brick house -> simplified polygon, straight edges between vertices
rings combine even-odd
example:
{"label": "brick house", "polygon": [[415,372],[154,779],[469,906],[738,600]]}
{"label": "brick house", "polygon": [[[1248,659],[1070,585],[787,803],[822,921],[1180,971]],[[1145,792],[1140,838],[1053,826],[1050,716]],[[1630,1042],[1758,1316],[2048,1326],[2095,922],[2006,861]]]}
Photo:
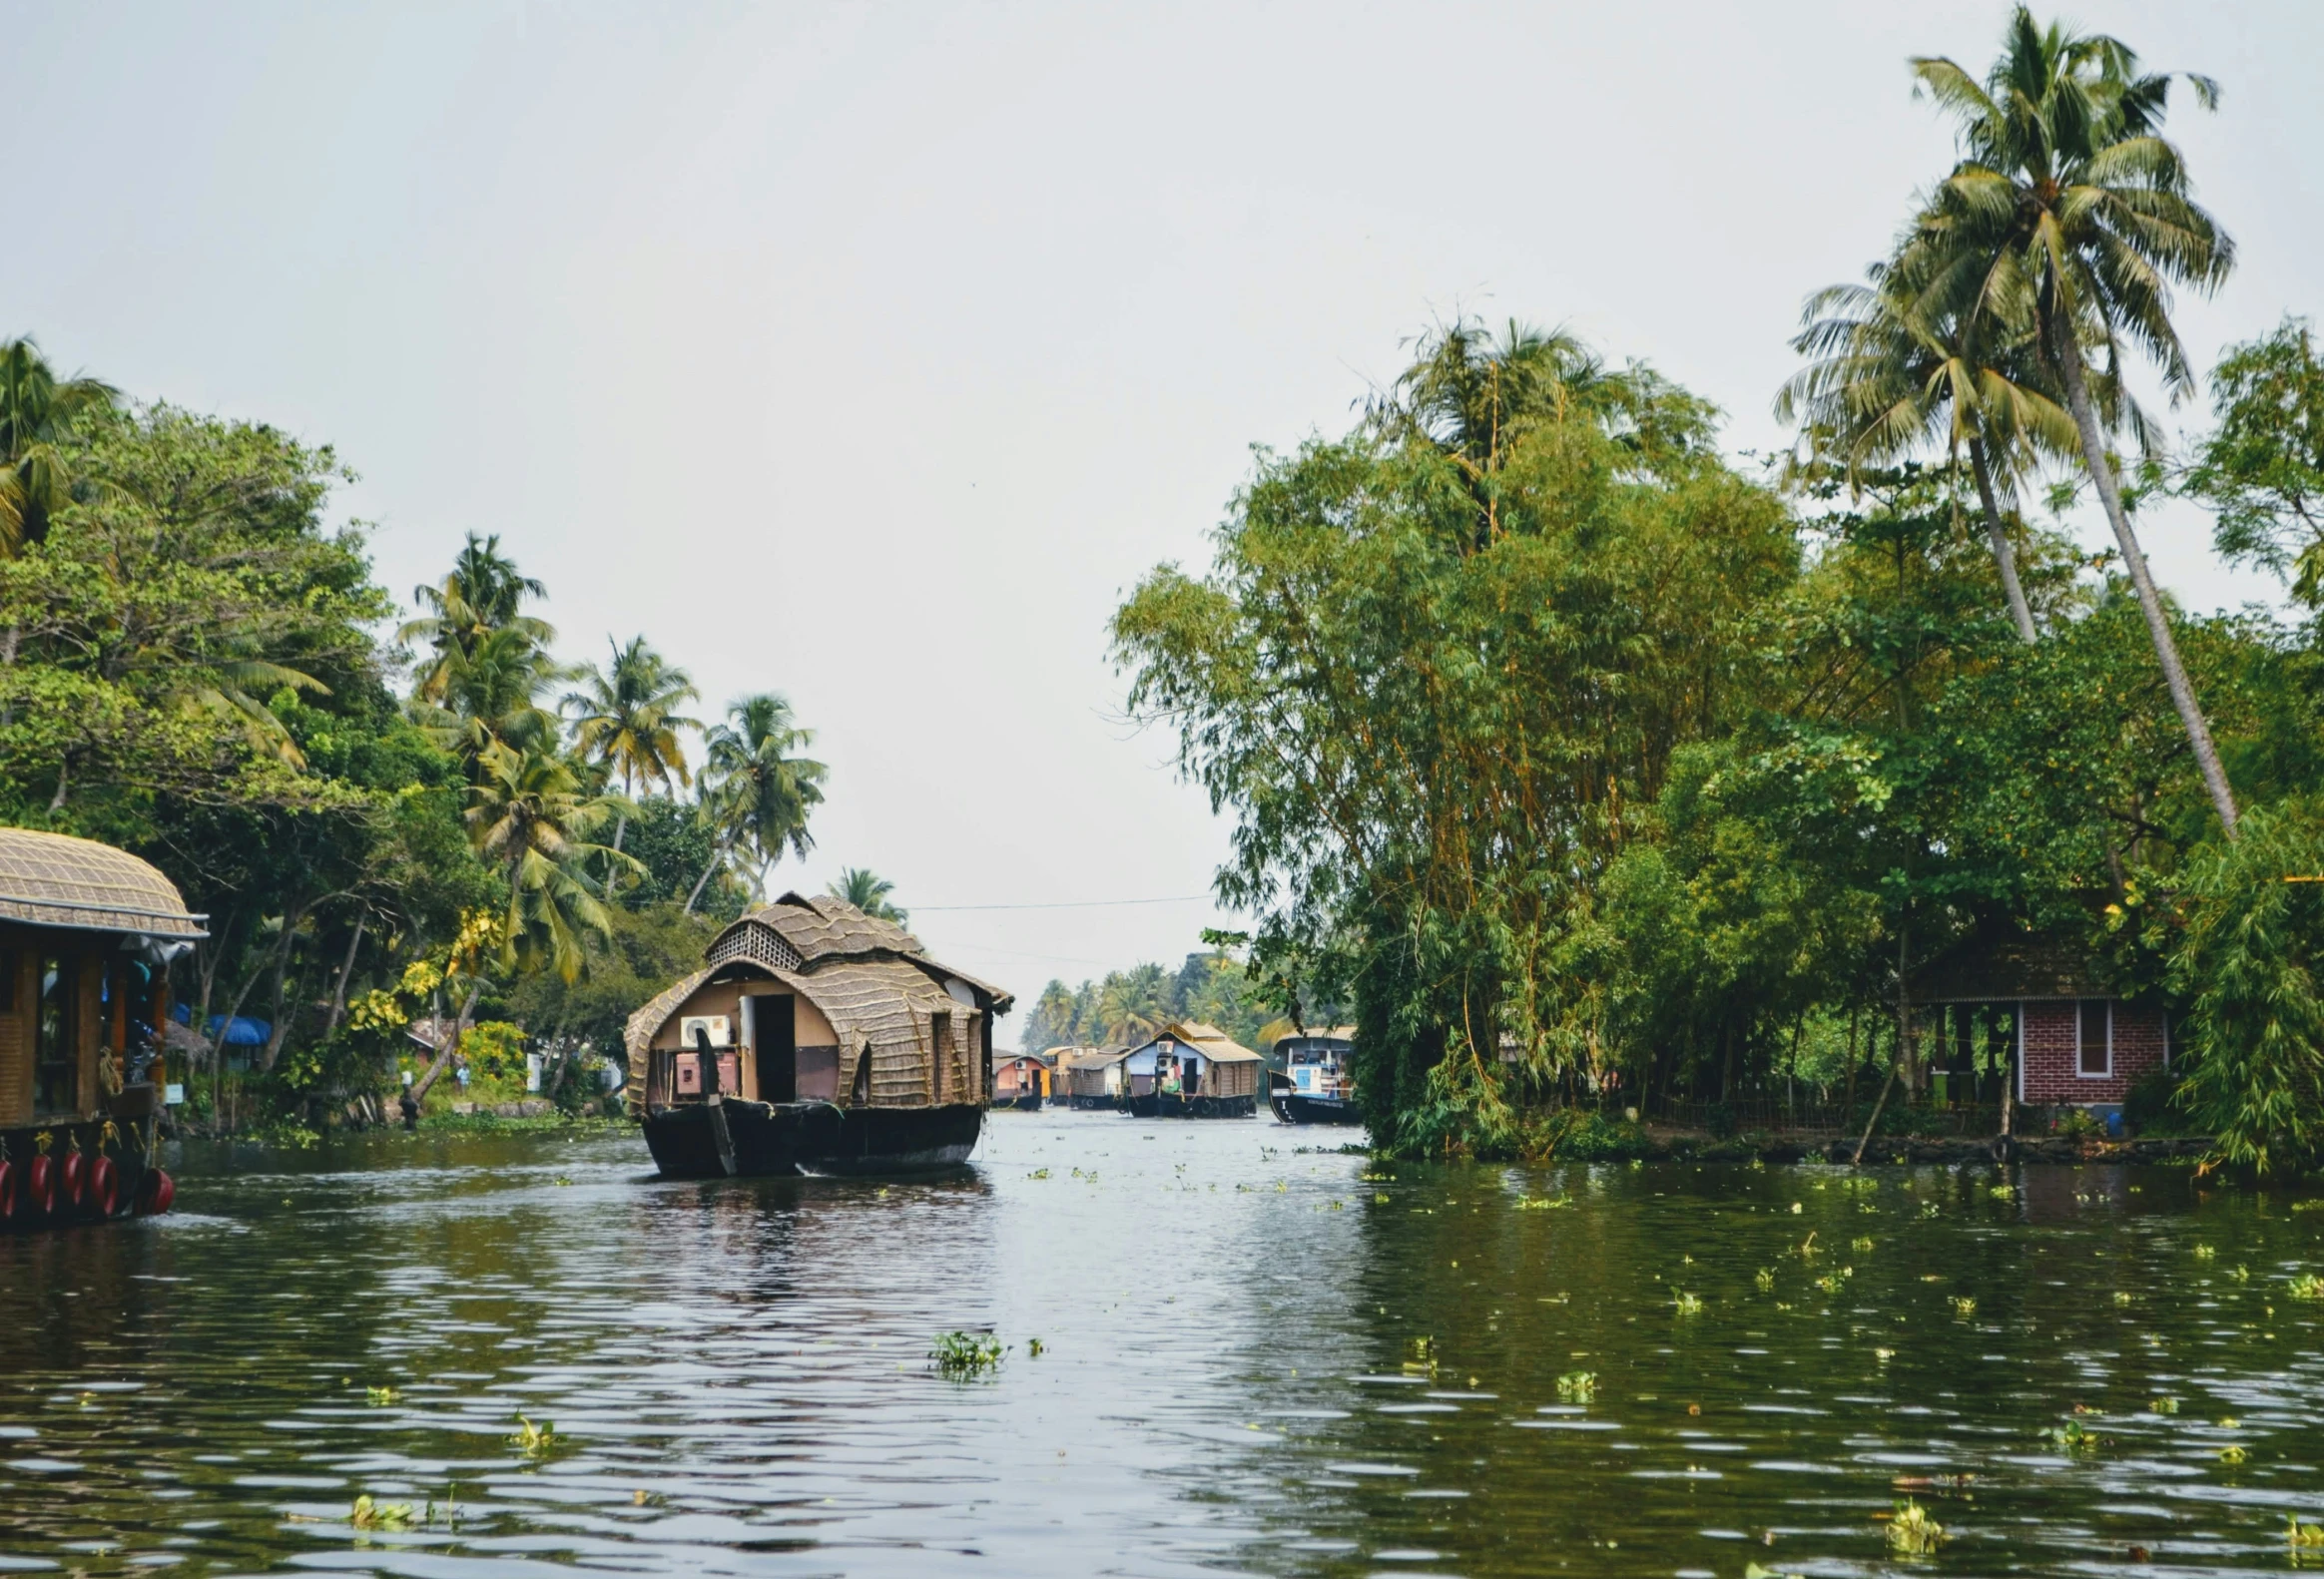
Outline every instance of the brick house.
{"label": "brick house", "polygon": [[1942,957],[1919,975],[1913,993],[1916,1002],[1947,1011],[1963,1026],[1982,1015],[1990,1027],[2008,1024],[2007,1045],[2014,1076],[2014,1099],[2020,1105],[2115,1108],[2140,1078],[2170,1063],[2169,1017],[2161,1003],[2146,998],[2124,998],[2095,979],[2087,952],[2058,938],[2006,936],[1976,939]]}

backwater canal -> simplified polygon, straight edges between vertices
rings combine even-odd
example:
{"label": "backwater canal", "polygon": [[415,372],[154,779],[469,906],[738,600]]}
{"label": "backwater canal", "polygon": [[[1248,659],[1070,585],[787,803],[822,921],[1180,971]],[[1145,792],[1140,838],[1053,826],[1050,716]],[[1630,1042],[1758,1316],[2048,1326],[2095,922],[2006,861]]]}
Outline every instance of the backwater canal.
{"label": "backwater canal", "polygon": [[[2324,1523],[2324,1303],[2293,1292],[2324,1266],[2324,1215],[2288,1197],[2201,1190],[2183,1170],[1382,1166],[1331,1149],[1348,1133],[1053,1112],[993,1114],[972,1169],[940,1182],[656,1182],[633,1131],[336,1139],[311,1149],[187,1156],[169,1219],[0,1240],[0,1571],[215,1574],[293,1570],[471,1579],[570,1572],[738,1575],[1644,1575],[2274,1574],[2323,1557],[2286,1537],[2287,1515]],[[937,1333],[989,1328],[1007,1348],[989,1376],[947,1380],[926,1359]],[[1947,1532],[1932,1556],[1895,1554],[1880,1518],[1911,1495]],[[409,1523],[355,1527],[356,1496],[412,1507]],[[511,1443],[519,1412],[557,1432],[541,1453]]]}

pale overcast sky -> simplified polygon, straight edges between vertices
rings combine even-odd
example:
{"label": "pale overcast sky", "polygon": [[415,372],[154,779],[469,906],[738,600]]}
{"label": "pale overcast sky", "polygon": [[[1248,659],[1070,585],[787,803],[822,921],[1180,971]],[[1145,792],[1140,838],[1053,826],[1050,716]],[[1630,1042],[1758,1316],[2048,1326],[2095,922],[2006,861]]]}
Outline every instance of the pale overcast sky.
{"label": "pale overcast sky", "polygon": [[[1170,771],[1171,742],[1125,728],[1102,629],[1121,592],[1158,560],[1197,562],[1254,445],[1339,429],[1417,329],[1459,310],[1567,324],[1720,402],[1738,450],[1782,444],[1768,413],[1803,294],[1861,271],[1951,156],[1949,133],[1909,89],[1907,55],[1943,51],[1983,69],[2006,17],[2002,3],[1054,5],[16,4],[6,6],[17,216],[0,257],[0,332],[33,332],[60,364],[193,407],[267,420],[337,450],[362,476],[337,507],[374,523],[379,574],[398,593],[439,576],[464,531],[494,532],[549,588],[569,656],[642,632],[695,674],[713,707],[748,689],[787,692],[834,771],[813,857],[775,880],[819,887],[847,863],[889,874],[935,950],[1024,993],[1148,957],[1174,963],[1218,917],[1205,902],[973,911],[929,907],[1167,898],[1205,893],[1227,830]],[[2225,86],[2217,116],[2182,105],[2172,127],[2243,262],[2217,300],[2182,303],[2194,355],[2322,306],[2324,6],[2102,2],[2068,14],[2126,37],[2155,66],[2208,71]],[[2210,562],[2200,518],[2152,523],[2157,573],[2197,607],[2268,595]]]}

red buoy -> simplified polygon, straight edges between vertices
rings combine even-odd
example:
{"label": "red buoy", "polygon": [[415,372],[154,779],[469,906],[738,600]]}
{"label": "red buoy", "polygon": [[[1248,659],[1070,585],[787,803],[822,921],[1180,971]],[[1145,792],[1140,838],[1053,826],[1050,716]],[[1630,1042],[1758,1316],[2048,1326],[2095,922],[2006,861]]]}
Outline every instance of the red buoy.
{"label": "red buoy", "polygon": [[116,1215],[120,1206],[121,1184],[119,1170],[112,1158],[99,1154],[89,1163],[85,1185],[84,1204],[96,1217],[108,1219]]}
{"label": "red buoy", "polygon": [[71,1211],[80,1204],[85,1176],[84,1158],[76,1151],[67,1149],[56,1172],[56,1200],[51,1210]]}
{"label": "red buoy", "polygon": [[23,1203],[24,1210],[30,1215],[45,1216],[54,1212],[56,1201],[56,1181],[53,1161],[45,1155],[34,1156],[27,1167]]}
{"label": "red buoy", "polygon": [[0,1223],[13,1218],[17,1205],[18,1178],[12,1162],[0,1158]]}
{"label": "red buoy", "polygon": [[175,1191],[174,1182],[165,1170],[155,1167],[147,1173],[140,1189],[140,1212],[157,1216],[169,1211],[174,1201]]}

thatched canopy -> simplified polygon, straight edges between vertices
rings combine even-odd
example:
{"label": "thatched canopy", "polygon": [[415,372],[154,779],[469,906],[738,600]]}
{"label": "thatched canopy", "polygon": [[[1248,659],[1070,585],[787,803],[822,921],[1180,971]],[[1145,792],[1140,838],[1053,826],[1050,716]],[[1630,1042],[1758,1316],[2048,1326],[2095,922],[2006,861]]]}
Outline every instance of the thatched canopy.
{"label": "thatched canopy", "polygon": [[207,936],[203,917],[190,912],[175,885],[150,863],[111,846],[72,836],[18,828],[0,828],[0,921],[39,926],[136,933],[159,938],[192,939]]}
{"label": "thatched canopy", "polygon": [[1133,1050],[1141,1052],[1167,1041],[1191,1047],[1209,1061],[1220,1063],[1262,1063],[1262,1055],[1236,1042],[1222,1030],[1205,1022],[1183,1021],[1164,1024],[1148,1042]]}

